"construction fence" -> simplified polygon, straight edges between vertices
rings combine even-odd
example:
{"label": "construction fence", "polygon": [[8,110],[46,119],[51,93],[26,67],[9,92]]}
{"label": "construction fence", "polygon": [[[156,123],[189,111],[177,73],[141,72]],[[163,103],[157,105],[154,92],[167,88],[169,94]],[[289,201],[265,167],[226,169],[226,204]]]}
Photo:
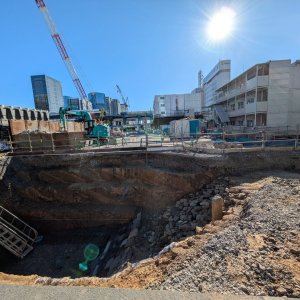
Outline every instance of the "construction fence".
{"label": "construction fence", "polygon": [[101,150],[105,151],[125,149],[141,150],[157,148],[163,150],[181,149],[186,151],[199,152],[214,154],[233,152],[240,152],[282,150],[300,150],[300,143],[299,139],[270,140],[265,139],[254,141],[233,142],[214,141],[206,136],[198,139],[184,140],[176,140],[161,136],[125,137],[116,138],[112,137],[107,138],[104,142],[97,139],[86,139],[83,133],[55,133],[51,134],[33,133],[24,133],[17,136],[14,141],[7,143],[7,150],[13,154],[40,153],[62,153],[77,152],[96,151]]}
{"label": "construction fence", "polygon": [[243,152],[259,151],[286,150],[300,150],[300,142],[299,135],[296,135],[291,138],[273,139],[269,139],[268,135],[264,132],[259,133],[249,133],[245,135],[244,133],[237,133],[233,134],[219,133],[218,134],[214,133],[202,135],[197,138],[195,138],[188,140],[182,140],[182,146],[184,150],[188,150],[196,152],[213,153]]}
{"label": "construction fence", "polygon": [[148,148],[174,146],[174,143],[169,140],[168,138],[161,135],[155,135],[153,134],[149,135],[127,136],[120,137],[94,138],[87,139],[84,132],[59,132],[51,133],[29,132],[24,132],[13,137],[13,140],[6,143],[6,150],[13,154],[42,153],[57,153],[80,152],[88,151],[130,149],[143,150]]}
{"label": "construction fence", "polygon": [[299,140],[300,132],[298,128],[278,128],[273,128],[268,131],[260,131],[255,128],[246,132],[240,132],[227,129],[228,131],[218,129],[194,133],[180,137],[170,137],[159,133],[135,134],[130,133],[126,136],[110,137],[102,139],[87,139],[84,130],[82,123],[69,122],[68,127],[69,132],[59,132],[59,122],[39,121],[24,121],[19,120],[11,122],[11,127],[12,135],[6,145],[5,151],[13,153],[66,153],[74,151],[87,151],[131,149],[143,149],[160,148],[163,150],[167,148],[182,149],[188,151],[210,153],[214,153],[260,151],[287,149],[296,150],[300,149]]}

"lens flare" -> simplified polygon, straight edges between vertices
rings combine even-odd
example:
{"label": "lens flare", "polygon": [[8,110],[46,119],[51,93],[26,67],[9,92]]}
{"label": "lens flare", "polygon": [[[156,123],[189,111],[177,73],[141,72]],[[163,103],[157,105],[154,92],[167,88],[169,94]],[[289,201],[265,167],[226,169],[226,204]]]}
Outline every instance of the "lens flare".
{"label": "lens flare", "polygon": [[210,40],[213,41],[219,41],[223,40],[229,36],[233,31],[234,29],[235,19],[236,13],[230,8],[226,7],[222,7],[221,10],[214,14],[209,20],[207,27],[207,34]]}

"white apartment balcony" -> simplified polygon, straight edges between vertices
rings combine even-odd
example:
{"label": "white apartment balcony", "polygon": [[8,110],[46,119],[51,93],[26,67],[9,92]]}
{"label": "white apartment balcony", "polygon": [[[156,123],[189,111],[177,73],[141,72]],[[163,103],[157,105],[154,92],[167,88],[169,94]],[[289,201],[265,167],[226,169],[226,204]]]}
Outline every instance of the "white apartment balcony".
{"label": "white apartment balcony", "polygon": [[246,92],[246,85],[244,84],[240,86],[225,93],[223,96],[219,97],[217,96],[215,99],[215,103],[218,104],[229,99],[244,93]]}
{"label": "white apartment balcony", "polygon": [[218,104],[227,100],[227,97],[226,99],[225,95],[224,95],[220,97],[216,96],[218,97],[215,97],[214,102],[214,104]]}
{"label": "white apartment balcony", "polygon": [[242,109],[232,110],[231,110],[227,112],[229,117],[231,117],[244,116],[245,114],[245,108],[240,108]]}
{"label": "white apartment balcony", "polygon": [[253,103],[249,103],[245,105],[245,112],[246,114],[255,113],[256,109],[256,104],[254,101]]}
{"label": "white apartment balcony", "polygon": [[255,77],[247,81],[247,85],[246,83],[247,89],[248,91],[254,89],[258,86],[261,87],[268,86],[269,82],[269,76],[267,75],[263,75],[265,76],[261,76]]}
{"label": "white apartment balcony", "polygon": [[269,76],[267,75],[263,75],[265,76],[261,76],[255,77],[247,81],[246,83],[239,86],[231,90],[226,92],[221,96],[220,97],[217,95],[214,100],[214,104],[219,104],[229,99],[240,95],[248,91],[256,89],[258,87],[267,87],[269,84]]}
{"label": "white apartment balcony", "polygon": [[246,84],[243,84],[239,86],[234,89],[231,90],[226,93],[227,99],[237,96],[241,94],[245,93],[246,89]]}
{"label": "white apartment balcony", "polygon": [[267,112],[268,102],[266,101],[264,102],[257,102],[246,104],[244,108],[233,110],[228,110],[227,112],[229,117],[233,117],[242,116],[246,114],[252,114],[256,112]]}
{"label": "white apartment balcony", "polygon": [[257,85],[257,77],[255,77],[247,81],[246,86],[248,91],[251,90],[255,89]]}

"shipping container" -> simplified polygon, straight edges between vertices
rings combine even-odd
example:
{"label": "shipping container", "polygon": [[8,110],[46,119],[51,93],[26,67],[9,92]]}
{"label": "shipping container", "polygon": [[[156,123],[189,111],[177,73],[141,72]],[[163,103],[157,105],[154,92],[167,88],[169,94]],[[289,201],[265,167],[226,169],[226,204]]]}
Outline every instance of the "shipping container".
{"label": "shipping container", "polygon": [[175,120],[170,122],[170,137],[177,138],[195,138],[199,135],[202,123],[201,120],[196,119],[190,120],[183,119],[181,120]]}

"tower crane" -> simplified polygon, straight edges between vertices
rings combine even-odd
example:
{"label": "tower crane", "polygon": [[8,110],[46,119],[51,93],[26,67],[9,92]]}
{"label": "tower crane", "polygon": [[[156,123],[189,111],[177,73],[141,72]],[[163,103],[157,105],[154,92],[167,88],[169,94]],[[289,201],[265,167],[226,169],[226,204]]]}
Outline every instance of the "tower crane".
{"label": "tower crane", "polygon": [[78,93],[81,99],[86,101],[87,99],[87,95],[80,80],[76,70],[66,49],[60,35],[57,30],[55,25],[43,0],[35,0],[36,3],[38,8],[39,8],[42,13],[50,31],[53,40],[64,62],[69,74],[70,75]]}
{"label": "tower crane", "polygon": [[117,91],[120,95],[122,99],[124,107],[125,107],[125,112],[128,112],[129,103],[128,98],[127,96],[126,100],[122,92],[122,91],[119,86],[120,85],[116,85]]}

